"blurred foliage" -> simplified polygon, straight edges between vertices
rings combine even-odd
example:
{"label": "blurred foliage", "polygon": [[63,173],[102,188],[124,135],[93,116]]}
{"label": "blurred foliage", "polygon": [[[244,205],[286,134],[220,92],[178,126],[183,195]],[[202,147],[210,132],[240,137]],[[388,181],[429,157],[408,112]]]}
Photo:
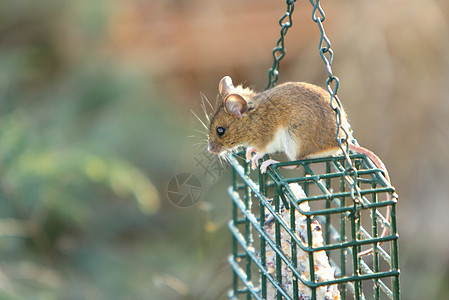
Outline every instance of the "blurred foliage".
{"label": "blurred foliage", "polygon": [[[60,1],[54,0],[24,1],[0,1],[0,200],[0,299],[163,299],[196,298],[201,294],[211,299],[223,294],[227,287],[220,278],[227,247],[227,239],[218,238],[225,229],[212,221],[212,211],[206,200],[195,208],[187,211],[177,209],[162,200],[166,184],[175,171],[179,155],[188,144],[181,142],[189,132],[179,126],[191,117],[181,108],[176,107],[156,84],[150,69],[125,63],[103,48],[108,35],[110,17],[116,5],[108,1]],[[216,264],[207,264],[212,259]]]}
{"label": "blurred foliage", "polygon": [[[150,148],[149,138],[159,138],[146,133],[142,128],[151,128],[160,122],[165,106],[149,107],[147,99],[154,96],[143,82],[144,77],[140,74],[123,71],[111,57],[95,57],[97,40],[105,34],[107,3],[99,1],[92,5],[84,1],[1,1],[0,6],[0,163],[2,174],[0,181],[1,208],[0,231],[0,291],[1,299],[122,299],[131,291],[127,286],[139,284],[133,275],[127,280],[123,273],[144,272],[136,267],[137,262],[125,261],[129,250],[120,248],[147,234],[146,229],[152,223],[147,216],[156,214],[160,207],[159,193],[146,173],[157,165],[143,167],[137,163],[142,162],[148,154],[156,156],[161,148]],[[137,140],[142,141],[140,145],[132,142]]]}

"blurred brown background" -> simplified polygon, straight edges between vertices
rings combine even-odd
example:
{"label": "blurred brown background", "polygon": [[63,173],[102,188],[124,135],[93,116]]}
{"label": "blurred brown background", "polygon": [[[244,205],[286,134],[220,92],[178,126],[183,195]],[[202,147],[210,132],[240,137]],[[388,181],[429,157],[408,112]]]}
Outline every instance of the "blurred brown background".
{"label": "blurred brown background", "polygon": [[[229,182],[229,171],[216,170],[213,177],[200,165],[210,163],[201,145],[195,147],[202,128],[189,110],[200,113],[200,91],[215,101],[218,82],[225,74],[260,91],[265,88],[272,63],[272,50],[279,36],[279,19],[286,10],[285,1],[259,0],[238,1],[170,0],[94,1],[18,0],[0,2],[0,209],[0,299],[224,299],[231,282],[231,272],[225,260],[231,249],[227,222],[231,214],[231,206],[225,190]],[[324,24],[334,51],[333,71],[341,80],[339,94],[360,144],[376,152],[386,164],[400,197],[398,211],[402,299],[445,299],[449,297],[449,240],[448,236],[449,186],[449,3],[443,0],[352,1],[335,0],[322,3],[327,15]],[[287,55],[281,64],[279,81],[306,81],[324,86],[326,71],[318,52],[318,27],[311,19],[312,8],[308,1],[297,1],[293,17],[294,23],[286,38]],[[192,173],[200,179],[203,189],[199,202],[191,208],[178,208],[167,199],[167,184],[179,172]]]}

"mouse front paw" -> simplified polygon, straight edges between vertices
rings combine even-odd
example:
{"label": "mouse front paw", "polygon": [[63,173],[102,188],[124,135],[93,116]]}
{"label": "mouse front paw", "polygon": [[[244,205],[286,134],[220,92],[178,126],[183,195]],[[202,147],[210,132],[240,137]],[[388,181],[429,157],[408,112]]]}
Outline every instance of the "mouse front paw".
{"label": "mouse front paw", "polygon": [[260,153],[256,148],[252,147],[248,147],[246,151],[246,162],[251,162],[251,167],[254,171],[258,166],[259,165],[258,161],[263,158],[264,154]]}
{"label": "mouse front paw", "polygon": [[259,164],[259,162],[258,161],[263,158],[264,154],[260,153],[261,152],[257,152],[251,159],[251,166],[253,170],[256,170]]}
{"label": "mouse front paw", "polygon": [[268,167],[273,164],[278,163],[280,162],[273,159],[269,159],[265,161],[261,164],[260,168],[261,172],[262,173],[266,173]]}
{"label": "mouse front paw", "polygon": [[252,147],[248,147],[246,151],[246,162],[250,162],[252,160],[253,154],[253,153],[257,154],[257,152],[258,152],[256,148]]}

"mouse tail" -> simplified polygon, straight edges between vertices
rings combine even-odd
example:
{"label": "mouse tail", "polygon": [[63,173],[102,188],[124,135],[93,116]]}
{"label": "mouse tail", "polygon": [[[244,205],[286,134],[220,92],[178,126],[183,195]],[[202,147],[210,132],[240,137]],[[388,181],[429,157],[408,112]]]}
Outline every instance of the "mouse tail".
{"label": "mouse tail", "polygon": [[377,167],[383,171],[385,178],[390,185],[391,183],[388,171],[385,165],[381,159],[373,152],[363,147],[350,143],[349,144],[349,149],[356,152],[361,154],[365,154],[370,160],[372,160],[376,167]]}
{"label": "mouse tail", "polygon": [[[377,167],[383,171],[385,179],[386,179],[389,184],[391,184],[389,174],[385,165],[379,157],[373,152],[363,147],[349,143],[349,149],[356,152],[361,154],[365,154],[376,166]],[[390,222],[391,216],[391,209],[389,205],[387,208],[386,216],[387,222]],[[359,252],[359,256],[364,256],[372,253],[373,252],[373,248],[367,250],[360,253]],[[387,226],[384,226],[383,230],[380,237],[382,238],[386,236],[387,235],[389,230]],[[391,196],[389,193],[387,196],[387,200],[391,200]],[[382,241],[379,245],[380,246],[382,245]]]}

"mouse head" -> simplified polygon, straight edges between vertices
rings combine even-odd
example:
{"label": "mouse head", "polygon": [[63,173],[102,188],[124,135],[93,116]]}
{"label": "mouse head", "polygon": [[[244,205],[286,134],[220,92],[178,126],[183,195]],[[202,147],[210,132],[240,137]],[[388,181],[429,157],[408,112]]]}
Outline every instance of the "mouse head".
{"label": "mouse head", "polygon": [[248,101],[255,93],[248,89],[244,89],[240,86],[234,87],[232,80],[228,75],[219,82],[219,99],[215,111],[210,119],[208,138],[208,150],[212,153],[220,154],[246,144],[248,137],[247,127]]}

